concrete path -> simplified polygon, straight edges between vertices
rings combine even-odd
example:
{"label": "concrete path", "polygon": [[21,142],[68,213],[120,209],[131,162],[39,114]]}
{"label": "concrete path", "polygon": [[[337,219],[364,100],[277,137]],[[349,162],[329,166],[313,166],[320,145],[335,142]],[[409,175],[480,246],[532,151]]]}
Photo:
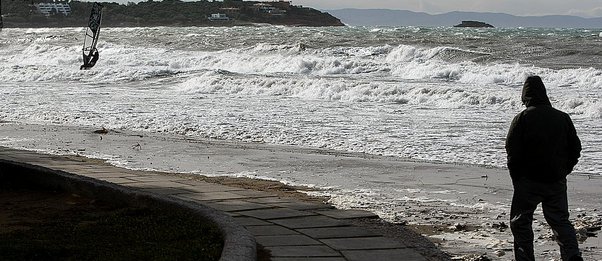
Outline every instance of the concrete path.
{"label": "concrete path", "polygon": [[374,260],[384,261],[391,260],[400,261],[428,260],[416,250],[395,239],[386,237],[377,231],[355,225],[351,221],[356,218],[377,218],[374,214],[362,211],[333,209],[330,205],[303,202],[289,198],[284,198],[265,192],[227,186],[151,172],[129,170],[91,161],[78,160],[71,157],[64,157],[11,149],[0,147],[0,159],[26,163],[106,181],[133,189],[206,205],[226,212],[255,236],[258,243],[271,252],[273,261],[332,261],[347,260],[351,261]]}

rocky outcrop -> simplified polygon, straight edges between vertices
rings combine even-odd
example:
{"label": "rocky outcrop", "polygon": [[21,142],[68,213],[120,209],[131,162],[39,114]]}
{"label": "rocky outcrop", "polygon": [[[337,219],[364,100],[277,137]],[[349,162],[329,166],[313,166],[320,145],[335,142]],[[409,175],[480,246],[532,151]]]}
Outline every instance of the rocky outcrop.
{"label": "rocky outcrop", "polygon": [[454,26],[455,27],[465,27],[482,28],[494,28],[494,26],[490,25],[490,24],[478,21],[462,21],[462,23]]}

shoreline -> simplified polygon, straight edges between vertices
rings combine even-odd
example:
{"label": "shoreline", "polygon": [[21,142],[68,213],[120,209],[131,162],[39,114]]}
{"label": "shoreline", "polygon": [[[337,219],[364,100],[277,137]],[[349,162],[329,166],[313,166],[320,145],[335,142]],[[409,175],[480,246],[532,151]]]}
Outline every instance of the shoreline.
{"label": "shoreline", "polygon": [[[190,172],[185,174],[169,174],[165,175],[208,176],[207,179],[259,190],[275,191],[304,200],[326,200],[337,208],[353,208],[367,210],[378,214],[383,221],[373,225],[392,230],[396,227],[417,231],[444,251],[455,257],[486,254],[493,260],[510,260],[512,257],[506,207],[510,202],[512,189],[506,170],[471,166],[409,161],[369,155],[362,157],[358,154],[262,144],[257,144],[195,139],[191,137],[173,137],[159,134],[110,131],[106,134],[95,134],[93,128],[19,124],[3,122],[0,126],[0,146],[12,142],[13,147],[66,154],[70,153],[86,155],[103,155],[103,150],[112,151],[113,155],[125,155],[126,163],[114,158],[108,160],[90,159],[105,164],[130,164],[131,168],[144,170],[142,161],[156,169],[168,166],[165,161],[171,160],[175,164],[159,172]],[[602,177],[570,175],[569,187],[571,219],[582,223],[587,221],[595,225],[602,217],[597,190],[602,183]],[[369,197],[387,196],[387,192],[365,191],[361,188],[349,189],[363,182],[354,183],[357,177],[378,184],[394,184],[403,190],[407,190],[407,197],[390,199],[387,204],[379,205]],[[537,221],[534,227],[536,231],[536,250],[539,258],[555,258],[558,254],[557,247],[551,238],[549,228]],[[585,248],[584,257],[595,260],[600,259],[600,239],[588,237],[581,246]],[[325,184],[311,184],[307,187],[297,186],[301,179],[294,180],[290,177],[305,175],[314,180],[324,180]],[[351,183],[349,188],[340,188],[336,180],[330,180],[327,176],[342,173],[350,178],[340,183]],[[379,174],[385,172],[399,173],[395,180],[379,180]],[[197,168],[196,172],[184,171],[192,167]],[[536,219],[543,220],[540,215],[536,213]],[[22,139],[21,143],[9,139]],[[138,149],[129,144],[139,144]]]}
{"label": "shoreline", "polygon": [[[312,196],[306,193],[309,191],[319,191],[320,189],[301,186],[286,185],[278,181],[265,180],[240,177],[231,177],[223,176],[213,177],[187,173],[174,173],[149,170],[149,172],[167,176],[177,177],[210,183],[259,191],[268,192],[282,198],[292,198],[303,202],[330,205],[328,196]],[[408,247],[417,249],[421,254],[430,258],[429,260],[449,260],[449,254],[441,250],[435,241],[420,233],[422,229],[418,226],[405,225],[392,223],[381,218],[359,218],[351,220],[352,223],[363,227],[366,227],[379,232],[386,236],[397,239]],[[61,157],[74,158],[86,162],[111,165],[104,161],[77,155],[65,156]]]}

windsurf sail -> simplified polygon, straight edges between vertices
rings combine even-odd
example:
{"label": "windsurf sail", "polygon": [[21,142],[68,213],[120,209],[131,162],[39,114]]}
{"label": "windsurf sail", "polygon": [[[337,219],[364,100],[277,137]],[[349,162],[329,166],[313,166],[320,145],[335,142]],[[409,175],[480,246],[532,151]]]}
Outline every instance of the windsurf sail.
{"label": "windsurf sail", "polygon": [[2,30],[3,26],[3,19],[2,15],[1,0],[0,3],[0,31]]}
{"label": "windsurf sail", "polygon": [[95,63],[98,58],[98,53],[96,47],[98,40],[100,30],[102,15],[102,10],[103,6],[95,1],[92,8],[91,13],[86,31],[84,38],[83,51],[83,59],[84,65],[82,65],[82,68],[91,68]]}

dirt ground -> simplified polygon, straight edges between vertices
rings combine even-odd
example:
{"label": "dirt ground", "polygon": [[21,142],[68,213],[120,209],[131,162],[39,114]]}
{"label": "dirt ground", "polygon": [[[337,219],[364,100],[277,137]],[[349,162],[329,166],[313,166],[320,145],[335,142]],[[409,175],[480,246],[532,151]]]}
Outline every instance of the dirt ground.
{"label": "dirt ground", "polygon": [[175,260],[219,260],[223,246],[223,240],[217,228],[192,217],[170,213],[164,213],[159,210],[146,207],[116,207],[112,204],[68,193],[30,189],[0,188],[0,260]]}

